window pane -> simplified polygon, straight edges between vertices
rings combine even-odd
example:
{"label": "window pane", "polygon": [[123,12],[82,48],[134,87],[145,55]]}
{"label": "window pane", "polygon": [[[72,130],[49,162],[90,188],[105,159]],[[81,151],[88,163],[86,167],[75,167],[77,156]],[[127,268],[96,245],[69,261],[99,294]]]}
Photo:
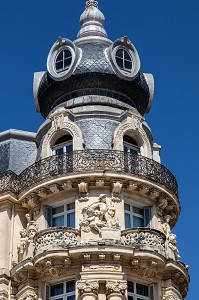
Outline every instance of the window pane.
{"label": "window pane", "polygon": [[119,57],[123,59],[123,51],[124,50],[120,49],[116,52],[116,57]]}
{"label": "window pane", "polygon": [[133,217],[133,227],[144,227],[144,219],[134,216]]}
{"label": "window pane", "polygon": [[55,153],[56,155],[60,155],[64,153],[64,147],[62,147],[57,149],[56,148]]}
{"label": "window pane", "polygon": [[67,282],[66,287],[66,292],[69,293],[67,292],[71,292],[75,291],[75,281],[69,281],[71,282]]}
{"label": "window pane", "polygon": [[130,215],[130,214],[125,213],[125,228],[131,228]]}
{"label": "window pane", "polygon": [[132,60],[128,52],[124,50],[124,59],[130,61]]}
{"label": "window pane", "polygon": [[134,300],[134,297],[130,296],[128,296],[128,300]]}
{"label": "window pane", "polygon": [[53,218],[52,223],[53,227],[59,227],[64,226],[64,216],[63,215],[58,217]]}
{"label": "window pane", "polygon": [[148,290],[148,286],[143,285],[139,284],[136,284],[136,290],[137,294],[145,296],[148,296],[149,295]]}
{"label": "window pane", "polygon": [[61,207],[57,207],[52,209],[52,213],[53,215],[64,212],[64,206],[59,206]]}
{"label": "window pane", "polygon": [[70,210],[75,209],[75,203],[74,202],[72,203],[67,204],[67,210]]}
{"label": "window pane", "polygon": [[63,69],[63,61],[59,61],[61,62],[56,62],[56,70],[57,72],[61,72]]}
{"label": "window pane", "polygon": [[124,205],[124,209],[128,211],[130,211],[130,205],[125,203]]}
{"label": "window pane", "polygon": [[69,68],[71,64],[72,58],[70,58],[65,60],[64,61],[64,70],[68,69]]}
{"label": "window pane", "polygon": [[73,296],[69,296],[68,295],[67,300],[75,300],[75,295],[71,295]]}
{"label": "window pane", "polygon": [[116,56],[116,61],[118,66],[120,66],[118,67],[123,69],[123,59],[121,59],[117,57]]}
{"label": "window pane", "polygon": [[129,70],[130,72],[132,68],[132,62],[126,61],[125,59],[124,64],[125,69]]}
{"label": "window pane", "polygon": [[129,281],[128,282],[128,292],[134,293],[134,283]]}
{"label": "window pane", "polygon": [[67,227],[70,227],[75,228],[75,213],[74,212],[72,213],[67,214]]}
{"label": "window pane", "polygon": [[61,51],[58,55],[56,59],[56,62],[62,61],[63,59],[63,51]]}
{"label": "window pane", "polygon": [[144,210],[137,207],[133,207],[133,212],[135,213],[143,216],[144,214]]}
{"label": "window pane", "polygon": [[60,295],[64,293],[63,284],[63,283],[59,284],[56,285],[52,286],[51,287],[51,294],[50,292],[51,296],[53,296]]}
{"label": "window pane", "polygon": [[70,51],[68,50],[64,50],[64,57],[65,59],[68,58],[72,57],[72,55]]}
{"label": "window pane", "polygon": [[73,148],[72,143],[71,145],[67,145],[65,146],[66,148],[66,152],[68,153],[73,151]]}

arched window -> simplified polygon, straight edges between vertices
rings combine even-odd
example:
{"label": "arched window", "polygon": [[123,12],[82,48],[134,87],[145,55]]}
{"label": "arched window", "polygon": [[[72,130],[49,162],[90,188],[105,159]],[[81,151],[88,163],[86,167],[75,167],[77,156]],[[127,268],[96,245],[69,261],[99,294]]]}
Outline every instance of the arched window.
{"label": "arched window", "polygon": [[119,48],[116,52],[115,59],[116,57],[116,62],[118,66],[121,70],[126,72],[131,73],[133,68],[133,62],[132,57],[131,57],[129,52],[128,52],[124,49],[123,48]]}
{"label": "arched window", "polygon": [[52,147],[52,153],[53,155],[57,155],[65,153],[68,153],[73,151],[73,143],[72,136],[69,134],[65,134],[56,140],[56,141]]}
{"label": "arched window", "polygon": [[124,135],[123,140],[123,145],[125,154],[126,153],[139,154],[140,152],[140,148],[137,143],[132,137],[128,135]]}
{"label": "arched window", "polygon": [[65,50],[61,50],[57,55],[55,61],[55,69],[57,74],[61,73],[67,70],[69,70],[70,67],[72,62],[72,54],[70,50],[68,49],[63,49]]}

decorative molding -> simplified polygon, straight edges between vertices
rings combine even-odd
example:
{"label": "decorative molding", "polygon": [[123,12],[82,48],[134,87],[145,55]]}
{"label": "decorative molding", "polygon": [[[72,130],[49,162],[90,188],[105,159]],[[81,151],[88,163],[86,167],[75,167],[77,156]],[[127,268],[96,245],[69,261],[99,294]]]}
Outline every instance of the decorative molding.
{"label": "decorative molding", "polygon": [[142,260],[138,258],[136,258],[132,260],[132,269],[142,277],[149,278],[151,278],[155,276],[160,272],[162,271],[162,267],[159,266],[157,262],[151,259],[152,260],[146,261]]}
{"label": "decorative molding", "polygon": [[101,194],[99,197],[97,202],[94,202],[88,206],[83,208],[82,211],[83,218],[81,219],[79,223],[81,230],[85,232],[89,232],[93,230],[97,232],[101,235],[101,229],[104,228],[120,229],[118,218],[115,215],[115,208],[112,204],[109,206],[107,205],[106,194]]}
{"label": "decorative molding", "polygon": [[81,296],[84,294],[88,293],[92,293],[96,295],[98,294],[99,284],[97,280],[80,280],[78,281],[77,282],[77,288]]}
{"label": "decorative molding", "polygon": [[120,194],[122,189],[122,183],[119,181],[113,181],[112,184],[112,199],[110,199],[114,202],[120,202],[121,200],[119,197]]}
{"label": "decorative molding", "polygon": [[105,184],[105,180],[103,179],[96,179],[96,183],[95,184],[97,188],[103,188]]}
{"label": "decorative molding", "polygon": [[82,202],[87,201],[89,200],[88,195],[89,197],[88,188],[88,183],[82,180],[78,185],[79,193],[79,201]]}
{"label": "decorative molding", "polygon": [[127,281],[125,280],[107,280],[106,283],[106,291],[107,295],[109,295],[113,293],[118,293],[123,295],[125,292],[127,288]]}

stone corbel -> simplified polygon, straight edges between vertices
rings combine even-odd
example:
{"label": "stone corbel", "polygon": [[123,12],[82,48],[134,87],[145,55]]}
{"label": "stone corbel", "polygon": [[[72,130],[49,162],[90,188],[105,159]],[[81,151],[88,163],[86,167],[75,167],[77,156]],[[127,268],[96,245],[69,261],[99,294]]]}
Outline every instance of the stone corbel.
{"label": "stone corbel", "polygon": [[96,183],[95,184],[97,188],[103,188],[105,184],[105,180],[103,179],[96,179]]}
{"label": "stone corbel", "polygon": [[157,189],[151,189],[149,195],[149,197],[153,200],[159,197],[160,193]]}
{"label": "stone corbel", "polygon": [[52,193],[56,193],[60,192],[61,189],[59,185],[57,184],[53,184],[49,186],[49,188]]}
{"label": "stone corbel", "polygon": [[37,192],[40,197],[43,198],[47,197],[49,194],[50,193],[48,189],[44,188],[40,188]]}
{"label": "stone corbel", "polygon": [[144,195],[148,193],[150,189],[148,185],[142,184],[143,185],[139,186],[139,192]]}
{"label": "stone corbel", "polygon": [[77,283],[77,288],[82,299],[89,295],[92,297],[93,295],[93,299],[96,299],[98,292],[99,288],[99,284],[97,280],[79,280]]}
{"label": "stone corbel", "polygon": [[125,280],[107,280],[106,283],[106,293],[108,297],[109,295],[109,299],[112,294],[117,294],[124,295],[126,291],[127,287],[127,281]]}
{"label": "stone corbel", "polygon": [[89,200],[88,195],[89,197],[88,190],[88,183],[82,180],[78,185],[79,193],[79,201],[82,202],[87,201]]}
{"label": "stone corbel", "polygon": [[114,202],[119,202],[121,201],[120,196],[119,198],[122,188],[122,183],[118,181],[113,181],[112,184],[112,199],[110,199]]}
{"label": "stone corbel", "polygon": [[71,190],[73,188],[72,183],[70,180],[65,181],[67,182],[63,182],[62,187],[64,190]]}
{"label": "stone corbel", "polygon": [[133,181],[129,181],[127,186],[127,190],[129,191],[133,191],[138,189],[138,183]]}

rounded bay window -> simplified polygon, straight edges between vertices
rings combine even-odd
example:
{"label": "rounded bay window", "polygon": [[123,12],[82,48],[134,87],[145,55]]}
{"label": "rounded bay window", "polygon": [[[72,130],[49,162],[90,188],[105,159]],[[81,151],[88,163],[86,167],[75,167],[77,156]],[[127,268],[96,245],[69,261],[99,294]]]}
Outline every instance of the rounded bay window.
{"label": "rounded bay window", "polygon": [[79,58],[81,53],[79,48],[76,47],[73,42],[67,39],[63,38],[58,38],[57,42],[53,45],[49,53],[47,61],[47,69],[49,74],[54,80],[59,81],[64,80],[70,77],[75,69]]}

